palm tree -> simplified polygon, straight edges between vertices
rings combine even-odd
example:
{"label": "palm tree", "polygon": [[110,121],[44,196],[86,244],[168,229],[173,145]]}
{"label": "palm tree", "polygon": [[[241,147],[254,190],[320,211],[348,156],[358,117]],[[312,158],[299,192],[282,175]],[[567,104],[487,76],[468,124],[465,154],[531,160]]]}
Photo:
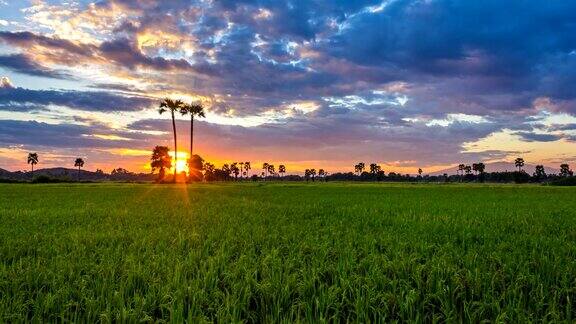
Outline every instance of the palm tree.
{"label": "palm tree", "polygon": [[470,165],[466,165],[464,168],[464,170],[466,174],[466,175],[470,175],[472,170],[472,169]]}
{"label": "palm tree", "polygon": [[318,175],[320,178],[324,178],[326,175],[326,173],[324,169],[319,169],[318,171]]}
{"label": "palm tree", "polygon": [[194,121],[194,117],[196,116],[200,118],[205,118],[205,116],[204,107],[200,104],[185,104],[180,108],[180,112],[183,116],[187,114],[190,114],[190,150],[190,156],[194,155],[193,154],[193,141]]}
{"label": "palm tree", "polygon": [[[172,120],[173,135],[174,141],[175,151],[175,158],[174,156],[175,161],[179,161],[177,156],[178,152],[177,143],[177,136],[175,120],[175,112],[180,110],[186,105],[180,100],[172,100],[167,98],[162,102],[161,102],[158,110],[159,114],[163,114],[165,112],[170,111]],[[177,169],[177,162],[174,165],[174,176],[173,181],[176,182],[176,175],[178,174]]]}
{"label": "palm tree", "polygon": [[172,166],[172,158],[169,153],[169,148],[165,146],[156,146],[153,150],[151,158],[151,164],[152,174],[157,169],[159,169],[159,175],[157,181],[160,182],[164,178],[165,174],[165,169],[170,169]]}
{"label": "palm tree", "polygon": [[239,163],[235,162],[231,164],[230,167],[231,172],[234,174],[235,178],[236,181],[240,172],[240,167],[239,169],[238,164]]}
{"label": "palm tree", "polygon": [[278,173],[282,175],[283,178],[285,173],[286,173],[286,169],[285,165],[279,165]]}
{"label": "palm tree", "polygon": [[515,166],[519,169],[519,172],[522,172],[522,168],[525,164],[525,163],[524,159],[519,157],[520,158],[516,158],[514,164],[515,162]]}
{"label": "palm tree", "polygon": [[570,168],[569,164],[564,163],[560,165],[560,175],[564,177],[567,177],[573,175],[573,173],[570,169]]}
{"label": "palm tree", "polygon": [[37,153],[30,153],[28,154],[27,163],[31,165],[32,177],[33,179],[34,175],[34,165],[38,164],[39,160],[38,155]]}
{"label": "palm tree", "polygon": [[246,177],[248,176],[248,172],[251,168],[251,163],[247,161],[248,162],[244,162],[244,168]]}
{"label": "palm tree", "polygon": [[267,170],[267,171],[270,176],[274,176],[276,172],[275,171],[275,166],[271,164],[269,164]]}
{"label": "palm tree", "polygon": [[239,169],[240,173],[240,177],[243,178],[244,166],[243,168],[244,162],[239,162],[238,164],[240,165]]}
{"label": "palm tree", "polygon": [[363,162],[359,162],[359,163],[355,165],[355,172],[359,173],[357,174],[360,175],[361,175],[363,171],[365,168],[365,164]]}
{"label": "palm tree", "polygon": [[76,167],[78,167],[78,181],[80,178],[80,171],[82,167],[83,167],[85,163],[83,159],[79,157],[80,158],[76,158],[74,165]]}
{"label": "palm tree", "polygon": [[420,168],[419,167],[418,172],[420,178],[421,176],[423,172],[424,171]]}
{"label": "palm tree", "polygon": [[533,175],[537,180],[540,180],[546,178],[546,174],[545,169],[543,165],[536,165],[535,167],[535,171]]}
{"label": "palm tree", "polygon": [[263,162],[262,168],[266,173],[265,177],[267,177],[269,164],[265,162],[264,164]]}
{"label": "palm tree", "polygon": [[313,182],[315,181],[316,171],[315,169],[310,169],[309,171]]}
{"label": "palm tree", "polygon": [[381,168],[378,164],[374,163],[371,163],[369,167],[370,171],[370,173],[374,174],[378,173],[381,169]]}

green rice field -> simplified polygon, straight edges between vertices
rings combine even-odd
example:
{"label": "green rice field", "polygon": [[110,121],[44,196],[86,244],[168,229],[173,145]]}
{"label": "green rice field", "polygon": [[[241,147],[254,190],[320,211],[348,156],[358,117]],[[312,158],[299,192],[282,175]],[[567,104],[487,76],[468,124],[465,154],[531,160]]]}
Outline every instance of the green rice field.
{"label": "green rice field", "polygon": [[576,188],[527,185],[461,185],[317,183],[229,183],[184,185],[124,184],[62,184],[44,185],[12,184],[0,185],[0,322],[116,322],[303,322],[504,322],[573,322],[576,316]]}

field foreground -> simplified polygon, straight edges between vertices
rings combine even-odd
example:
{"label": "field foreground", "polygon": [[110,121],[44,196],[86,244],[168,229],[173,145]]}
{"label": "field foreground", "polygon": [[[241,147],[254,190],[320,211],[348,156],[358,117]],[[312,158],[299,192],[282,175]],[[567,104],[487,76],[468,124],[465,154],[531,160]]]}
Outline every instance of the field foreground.
{"label": "field foreground", "polygon": [[84,185],[0,185],[0,322],[73,320],[78,321],[217,321],[221,322],[336,321],[464,321],[499,320],[507,322],[546,321],[572,321],[576,313],[576,188],[524,186],[321,184],[249,184],[151,185],[106,184]]}

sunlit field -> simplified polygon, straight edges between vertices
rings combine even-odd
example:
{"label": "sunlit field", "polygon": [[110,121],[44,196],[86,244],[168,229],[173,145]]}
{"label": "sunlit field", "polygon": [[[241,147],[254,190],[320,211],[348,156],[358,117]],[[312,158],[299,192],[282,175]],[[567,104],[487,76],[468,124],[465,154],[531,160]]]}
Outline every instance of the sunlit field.
{"label": "sunlit field", "polygon": [[289,322],[346,321],[373,322],[414,320],[419,321],[572,321],[576,315],[576,188],[536,186],[347,184],[325,183],[308,184],[250,183],[242,184],[155,185],[104,184],[62,185],[0,185],[0,322],[73,320],[81,322],[108,321],[148,321]]}

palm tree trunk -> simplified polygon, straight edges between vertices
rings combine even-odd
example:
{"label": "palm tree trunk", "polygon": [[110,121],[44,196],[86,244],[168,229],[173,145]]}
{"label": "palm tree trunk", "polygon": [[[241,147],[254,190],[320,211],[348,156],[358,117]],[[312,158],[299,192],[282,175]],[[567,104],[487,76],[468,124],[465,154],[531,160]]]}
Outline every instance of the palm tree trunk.
{"label": "palm tree trunk", "polygon": [[80,165],[78,168],[78,174],[77,179],[79,182],[80,178]]}
{"label": "palm tree trunk", "polygon": [[191,118],[190,137],[190,158],[192,158],[193,154],[193,130],[194,120],[194,116],[195,115],[191,114]]}
{"label": "palm tree trunk", "polygon": [[32,166],[32,178],[34,178],[34,164],[30,165]]}
{"label": "palm tree trunk", "polygon": [[175,150],[175,158],[174,171],[174,175],[173,182],[176,182],[177,172],[177,163],[178,159],[177,156],[178,152],[177,145],[177,137],[174,112],[175,111],[171,110],[172,123],[173,129],[174,144]]}

